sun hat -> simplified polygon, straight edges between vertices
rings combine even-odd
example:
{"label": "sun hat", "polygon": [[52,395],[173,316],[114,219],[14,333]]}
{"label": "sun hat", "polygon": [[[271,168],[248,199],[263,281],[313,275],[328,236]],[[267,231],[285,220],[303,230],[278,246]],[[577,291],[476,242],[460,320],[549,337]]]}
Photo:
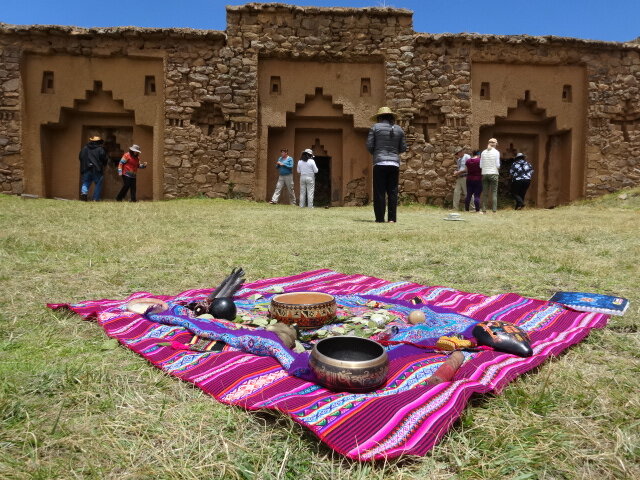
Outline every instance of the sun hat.
{"label": "sun hat", "polygon": [[135,144],[130,147],[129,146],[129,150],[134,152],[141,153],[140,147],[136,144]]}
{"label": "sun hat", "polygon": [[313,151],[311,149],[307,148],[308,149],[305,149],[303,153],[307,153],[308,154],[312,157],[314,157]]}
{"label": "sun hat", "polygon": [[386,115],[391,115],[395,118],[398,115],[389,108],[390,107],[384,106],[379,108],[376,114],[371,117],[370,118],[371,121],[377,121],[378,116],[388,114]]}
{"label": "sun hat", "polygon": [[461,215],[461,214],[454,212],[452,212],[448,214],[449,215],[442,220],[455,221],[462,221],[464,220]]}
{"label": "sun hat", "polygon": [[100,141],[102,140],[100,136],[98,135],[94,135],[89,138],[89,141],[94,142]]}
{"label": "sun hat", "polygon": [[516,160],[522,158],[526,158],[526,155],[522,153],[518,152],[515,158]]}
{"label": "sun hat", "polygon": [[462,146],[458,146],[454,148],[453,153],[456,154],[466,149],[466,147]]}

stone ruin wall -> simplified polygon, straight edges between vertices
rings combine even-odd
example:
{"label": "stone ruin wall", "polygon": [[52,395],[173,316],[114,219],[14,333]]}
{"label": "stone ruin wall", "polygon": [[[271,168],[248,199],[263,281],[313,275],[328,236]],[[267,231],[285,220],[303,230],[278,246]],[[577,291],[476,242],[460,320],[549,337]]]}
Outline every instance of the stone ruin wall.
{"label": "stone ruin wall", "polygon": [[588,66],[588,108],[586,150],[586,197],[594,197],[623,188],[640,185],[640,49],[626,50],[613,49],[596,52],[584,52],[584,60]]}
{"label": "stone ruin wall", "polygon": [[[0,27],[0,192],[22,194],[20,119],[20,60],[25,52],[95,56],[142,55],[145,51],[162,53],[165,63],[164,198],[177,198],[203,194],[210,197],[253,197],[258,146],[257,109],[258,60],[262,57],[342,62],[358,62],[382,57],[385,65],[387,104],[399,112],[411,146],[403,158],[400,193],[405,200],[441,204],[451,191],[452,146],[465,143],[475,147],[471,134],[471,62],[499,61],[526,64],[586,65],[588,80],[585,195],[590,197],[640,183],[640,92],[640,47],[631,45],[544,37],[508,37],[477,35],[430,35],[413,33],[411,12],[394,9],[320,9],[277,5],[228,7],[226,39],[224,33],[187,30],[115,29],[73,29],[69,27]],[[438,120],[439,127],[431,132],[428,144],[416,135],[415,120],[425,111]],[[624,120],[625,127],[610,120]]]}
{"label": "stone ruin wall", "polygon": [[0,192],[7,194],[23,194],[23,170],[20,155],[21,149],[20,126],[20,63],[21,51],[19,47],[0,44]]}
{"label": "stone ruin wall", "polygon": [[[404,100],[403,87],[400,68],[407,59],[405,45],[410,45],[413,36],[411,12],[406,10],[369,8],[361,9],[339,8],[326,9],[276,5],[252,5],[240,7],[227,7],[227,25],[228,45],[247,67],[233,77],[239,88],[253,93],[245,107],[246,117],[257,117],[258,101],[257,97],[258,65],[260,59],[267,58],[304,61],[357,63],[384,59],[387,95]],[[368,198],[369,194],[363,181],[352,179],[343,193],[343,202],[351,204],[353,198]]]}

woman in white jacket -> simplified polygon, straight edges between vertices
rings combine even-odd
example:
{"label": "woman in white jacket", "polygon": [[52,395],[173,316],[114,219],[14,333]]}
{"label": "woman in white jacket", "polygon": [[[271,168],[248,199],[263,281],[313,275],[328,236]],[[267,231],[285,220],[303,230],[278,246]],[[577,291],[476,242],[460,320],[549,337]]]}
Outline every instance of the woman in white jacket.
{"label": "woman in white jacket", "polygon": [[313,153],[311,149],[305,149],[302,154],[297,166],[297,170],[300,175],[300,192],[299,207],[305,207],[305,203],[309,208],[313,208],[315,184],[315,175],[318,171],[314,158]]}

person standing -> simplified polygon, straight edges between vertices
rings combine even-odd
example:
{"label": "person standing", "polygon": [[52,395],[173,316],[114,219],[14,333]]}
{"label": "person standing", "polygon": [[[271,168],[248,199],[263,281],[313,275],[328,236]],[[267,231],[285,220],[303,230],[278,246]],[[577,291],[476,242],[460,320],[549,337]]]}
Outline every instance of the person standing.
{"label": "person standing", "polygon": [[467,169],[466,183],[467,191],[465,201],[465,210],[469,212],[471,197],[473,196],[475,211],[480,213],[480,197],[482,190],[482,176],[480,166],[480,150],[474,152],[473,156],[466,161],[466,171]]}
{"label": "person standing", "polygon": [[497,195],[499,174],[500,162],[500,153],[496,148],[498,143],[495,138],[489,139],[487,148],[481,154],[480,165],[482,176],[482,213],[487,213],[488,197],[491,193],[492,203],[492,212],[497,213]]}
{"label": "person standing", "polygon": [[466,147],[457,147],[454,152],[456,156],[456,168],[454,172],[454,176],[456,181],[454,189],[453,200],[453,210],[461,210],[460,201],[461,195],[464,201],[467,194],[467,184],[466,179],[467,175],[466,164],[467,160],[472,157],[466,153]]}
{"label": "person standing", "polygon": [[371,120],[375,122],[369,131],[366,144],[368,151],[372,154],[373,166],[373,188],[375,221],[380,223],[385,221],[385,211],[388,207],[387,221],[394,224],[397,219],[398,186],[399,176],[400,154],[407,150],[404,131],[399,126],[395,124],[397,115],[387,106],[380,108]]}
{"label": "person standing", "polygon": [[299,207],[306,207],[313,208],[315,184],[315,174],[318,173],[318,169],[314,159],[313,152],[311,149],[305,149],[302,154],[297,166],[297,171],[300,175],[300,192]]}
{"label": "person standing", "polygon": [[510,166],[511,186],[511,192],[515,199],[515,210],[521,209],[525,206],[524,199],[527,191],[530,185],[532,175],[534,170],[532,165],[526,160],[526,156],[522,153],[517,153],[514,163]]}
{"label": "person standing", "polygon": [[138,145],[135,144],[130,147],[128,152],[123,155],[118,165],[118,174],[123,178],[123,186],[115,199],[118,201],[122,201],[128,191],[130,190],[130,202],[136,202],[136,178],[137,170],[146,168],[147,164],[140,162],[139,156],[141,152]]}
{"label": "person standing", "polygon": [[284,148],[281,150],[281,154],[276,163],[279,172],[279,176],[273,196],[269,203],[272,204],[277,204],[281,194],[282,188],[286,186],[289,196],[289,200],[290,204],[295,205],[295,198],[293,180],[293,158],[288,155],[288,149]]}
{"label": "person standing", "polygon": [[104,179],[104,167],[106,166],[108,159],[107,153],[103,147],[103,141],[100,136],[91,136],[86,145],[81,149],[79,155],[81,178],[81,185],[80,198],[83,202],[88,200],[88,192],[92,183],[94,184],[93,197],[93,201],[100,201]]}

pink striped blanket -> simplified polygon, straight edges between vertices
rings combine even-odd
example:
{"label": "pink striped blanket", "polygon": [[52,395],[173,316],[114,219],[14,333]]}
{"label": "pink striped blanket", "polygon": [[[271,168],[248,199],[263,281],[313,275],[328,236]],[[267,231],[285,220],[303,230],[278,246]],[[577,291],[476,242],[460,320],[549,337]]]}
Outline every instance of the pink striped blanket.
{"label": "pink striped blanket", "polygon": [[131,299],[151,296],[182,304],[205,297],[210,289],[189,290],[174,297],[138,292],[123,300],[100,300],[69,304],[48,304],[50,308],[67,308],[87,319],[95,319],[107,334],[171,375],[194,384],[221,402],[250,410],[271,409],[284,413],[313,432],[320,440],[347,457],[363,461],[397,457],[404,454],[423,455],[444,435],[461,413],[471,395],[499,391],[510,381],[585,338],[591,329],[605,327],[608,315],[573,311],[557,303],[522,297],[513,293],[487,296],[435,286],[430,287],[408,282],[391,282],[363,275],[347,275],[324,269],[292,276],[262,280],[246,285],[236,296],[240,305],[255,294],[272,295],[276,286],[288,291],[320,291],[351,299],[361,296],[373,296],[385,299],[402,321],[410,309],[407,302],[418,297],[426,308],[431,307],[437,312],[432,315],[435,336],[455,331],[457,317],[473,321],[498,320],[514,323],[529,333],[534,353],[527,358],[491,351],[465,353],[465,361],[451,381],[429,386],[426,381],[447,357],[443,355],[411,347],[391,357],[387,382],[375,392],[357,394],[332,392],[314,383],[289,374],[274,356],[262,356],[232,348],[218,352],[185,350],[174,345],[188,344],[193,334],[181,326],[160,324],[125,309],[124,305]]}

